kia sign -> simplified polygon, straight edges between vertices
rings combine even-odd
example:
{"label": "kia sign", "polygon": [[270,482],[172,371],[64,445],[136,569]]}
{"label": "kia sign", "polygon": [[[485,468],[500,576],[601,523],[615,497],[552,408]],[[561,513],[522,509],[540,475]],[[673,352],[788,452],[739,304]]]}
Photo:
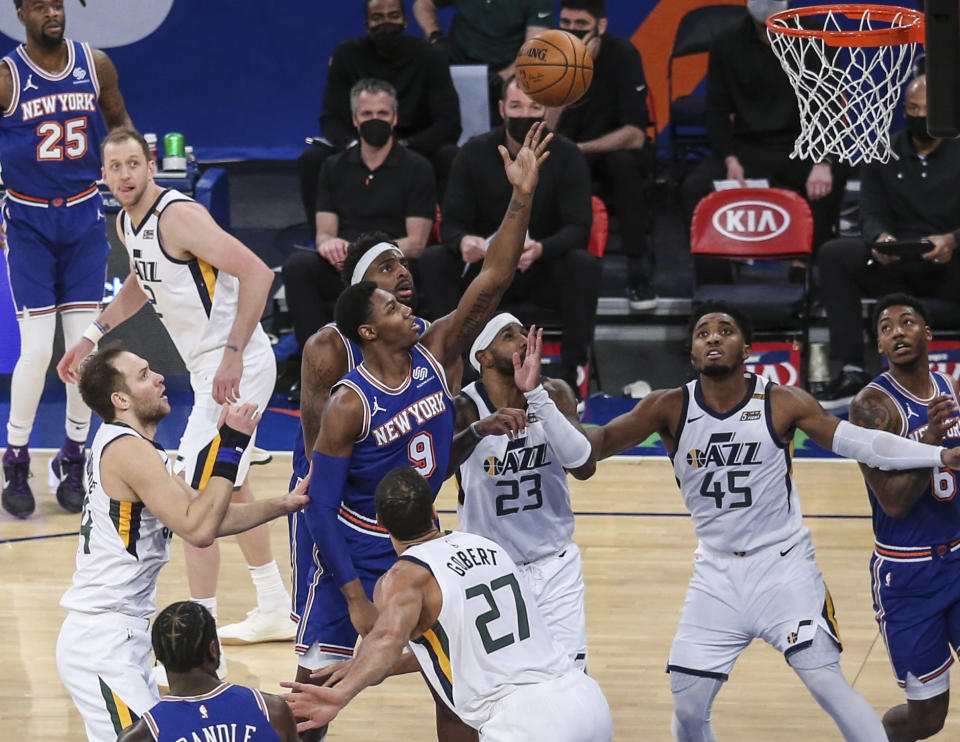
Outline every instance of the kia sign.
{"label": "kia sign", "polygon": [[757,200],[743,200],[724,205],[712,215],[712,224],[719,233],[730,239],[755,242],[773,239],[782,234],[789,228],[791,221],[789,213],[783,207],[767,201]]}

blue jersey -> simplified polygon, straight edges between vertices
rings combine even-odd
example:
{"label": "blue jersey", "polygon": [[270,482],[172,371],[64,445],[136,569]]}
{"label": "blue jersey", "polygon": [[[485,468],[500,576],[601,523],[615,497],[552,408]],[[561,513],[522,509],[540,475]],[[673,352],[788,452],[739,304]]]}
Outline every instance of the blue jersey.
{"label": "blue jersey", "polygon": [[100,176],[100,143],[107,132],[98,103],[100,88],[91,49],[87,44],[64,39],[68,54],[66,66],[58,74],[50,74],[31,61],[22,44],[3,59],[12,74],[12,101],[0,120],[0,163],[11,198],[54,199],[80,195],[91,188]]}
{"label": "blue jersey", "polygon": [[[291,490],[299,480],[306,476],[310,462],[305,453],[305,444],[302,426],[298,426],[293,451],[293,467],[294,471]],[[330,323],[320,329],[330,328],[335,331],[343,342],[347,358],[347,372],[351,371],[363,361],[363,353],[361,348],[358,344],[341,333],[335,323]],[[420,329],[421,336],[431,324],[428,320],[418,317],[414,318]]]}
{"label": "blue jersey", "polygon": [[[890,558],[913,558],[928,557],[930,546],[948,544],[960,538],[960,502],[957,498],[958,490],[957,473],[944,467],[932,470],[928,487],[905,518],[893,518],[887,515],[879,505],[873,492],[868,488],[872,510],[877,553]],[[897,382],[888,371],[871,381],[867,388],[881,391],[891,399],[899,412],[901,426],[900,435],[918,441],[927,428],[927,404],[933,399],[920,399],[912,394]],[[954,395],[949,377],[938,372],[931,372],[931,382],[936,390],[934,395]],[[951,427],[941,445],[950,448],[960,445],[960,424]]]}
{"label": "blue jersey", "polygon": [[378,483],[390,470],[398,466],[412,466],[427,479],[436,496],[446,476],[454,424],[454,408],[443,368],[426,347],[418,343],[410,350],[411,368],[406,380],[398,388],[389,388],[369,373],[362,362],[334,386],[334,390],[344,387],[351,389],[361,398],[364,411],[363,428],[354,445],[343,490],[340,522],[358,531],[384,535],[386,530],[376,523],[374,492]]}
{"label": "blue jersey", "polygon": [[166,696],[142,716],[156,742],[203,742],[207,740],[246,742],[277,742],[281,739],[270,723],[269,713],[261,693],[257,690],[228,683],[224,683],[204,695],[187,697]]}

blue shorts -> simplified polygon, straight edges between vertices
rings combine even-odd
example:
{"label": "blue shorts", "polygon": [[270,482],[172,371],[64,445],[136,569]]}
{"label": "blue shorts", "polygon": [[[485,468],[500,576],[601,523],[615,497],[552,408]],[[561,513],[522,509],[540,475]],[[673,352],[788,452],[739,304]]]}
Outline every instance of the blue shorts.
{"label": "blue shorts", "polygon": [[102,199],[98,191],[68,206],[67,200],[57,199],[41,205],[28,205],[9,196],[4,199],[3,208],[6,225],[10,282],[18,317],[22,315],[23,309],[52,311],[58,309],[65,311],[81,309],[97,310],[104,296],[104,284],[109,247]]}
{"label": "blue shorts", "polygon": [[908,672],[923,685],[945,674],[953,661],[950,648],[960,646],[960,554],[948,554],[946,559],[936,557],[923,561],[909,562],[887,558],[874,553],[871,560],[872,592],[877,621],[885,641],[898,684],[903,688],[907,687]]}
{"label": "blue shorts", "polygon": [[[301,514],[290,515],[292,577],[293,587],[294,620],[298,623],[295,651],[301,655],[316,643],[321,651],[348,659],[352,656],[358,635],[351,622],[346,601],[339,587],[329,572],[325,571],[319,559],[318,553]],[[353,555],[352,561],[368,598],[372,601],[374,588],[378,579],[396,562],[397,557],[389,539],[383,539],[358,536],[357,539],[347,539],[347,545]],[[354,551],[361,545],[366,549]]]}

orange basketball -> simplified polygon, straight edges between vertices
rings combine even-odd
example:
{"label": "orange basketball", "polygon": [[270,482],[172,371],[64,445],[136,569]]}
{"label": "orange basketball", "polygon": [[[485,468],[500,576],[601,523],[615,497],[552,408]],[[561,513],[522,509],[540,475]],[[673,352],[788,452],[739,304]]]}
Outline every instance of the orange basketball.
{"label": "orange basketball", "polygon": [[589,87],[593,76],[593,60],[583,42],[571,33],[556,28],[544,32],[523,44],[518,53],[515,66],[517,83],[522,91],[541,104],[552,107],[568,105],[579,99]]}

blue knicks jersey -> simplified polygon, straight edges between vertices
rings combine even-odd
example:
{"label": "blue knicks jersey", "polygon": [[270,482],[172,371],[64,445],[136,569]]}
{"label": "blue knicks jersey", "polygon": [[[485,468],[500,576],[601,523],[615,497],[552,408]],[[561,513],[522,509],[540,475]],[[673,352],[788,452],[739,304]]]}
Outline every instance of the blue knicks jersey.
{"label": "blue knicks jersey", "polygon": [[[302,426],[298,426],[293,451],[293,467],[294,473],[291,488],[301,479],[306,476],[310,462],[305,453],[305,444]],[[347,372],[351,371],[363,361],[363,353],[361,348],[358,344],[341,333],[335,323],[330,322],[321,329],[330,328],[337,333],[344,345],[347,358]],[[427,320],[416,316],[414,320],[418,326],[421,337],[431,323]]]}
{"label": "blue knicks jersey", "polygon": [[166,696],[142,716],[154,739],[160,742],[277,742],[281,739],[270,723],[269,713],[261,693],[257,690],[227,683],[223,683],[205,695],[188,697]]}
{"label": "blue knicks jersey", "polygon": [[[931,470],[929,485],[905,518],[893,518],[887,515],[879,505],[872,490],[868,489],[872,509],[877,552],[883,556],[904,558],[909,556],[902,549],[947,544],[960,537],[960,504],[957,473],[944,467]],[[900,414],[901,427],[900,434],[917,441],[927,428],[927,404],[933,399],[921,399],[913,395],[896,381],[890,373],[886,372],[875,378],[867,387],[884,392],[894,403]],[[931,382],[936,388],[935,395],[953,395],[952,388],[948,377],[938,372],[931,372]],[[960,423],[951,428],[941,444],[945,447],[950,448],[960,445]]]}
{"label": "blue knicks jersey", "polygon": [[377,525],[373,493],[381,479],[396,466],[412,466],[428,480],[435,496],[446,476],[454,425],[454,407],[442,367],[427,348],[418,343],[410,350],[411,368],[406,380],[397,388],[389,388],[370,374],[362,363],[344,377],[334,388],[349,387],[360,397],[364,408],[364,424],[351,455],[339,518],[341,522],[356,531],[385,537],[385,529]]}
{"label": "blue knicks jersey", "polygon": [[31,61],[22,44],[3,59],[12,74],[12,101],[0,120],[0,159],[4,183],[17,195],[44,198],[68,197],[88,189],[101,176],[100,145],[106,131],[98,102],[100,88],[91,49],[87,44],[64,39],[69,54],[66,65],[58,74],[50,74]]}

